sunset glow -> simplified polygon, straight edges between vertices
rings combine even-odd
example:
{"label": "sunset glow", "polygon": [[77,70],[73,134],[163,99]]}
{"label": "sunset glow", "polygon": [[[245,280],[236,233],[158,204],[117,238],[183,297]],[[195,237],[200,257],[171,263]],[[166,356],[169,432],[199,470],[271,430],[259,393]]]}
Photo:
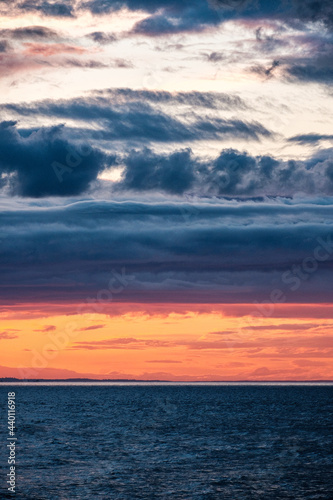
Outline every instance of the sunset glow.
{"label": "sunset glow", "polygon": [[333,270],[332,196],[333,192],[333,95],[330,87],[333,79],[332,11],[329,2],[273,2],[237,0],[199,0],[195,2],[112,0],[32,2],[0,2],[0,251],[1,377],[185,380],[324,380],[332,378]]}

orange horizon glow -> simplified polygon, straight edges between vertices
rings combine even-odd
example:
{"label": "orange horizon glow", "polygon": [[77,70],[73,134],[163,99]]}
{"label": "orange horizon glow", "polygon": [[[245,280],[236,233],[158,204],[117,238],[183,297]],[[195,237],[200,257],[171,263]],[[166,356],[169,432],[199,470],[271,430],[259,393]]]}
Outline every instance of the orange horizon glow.
{"label": "orange horizon glow", "polygon": [[[0,364],[0,377],[44,379],[85,378],[100,379],[119,379],[189,381],[237,381],[242,380],[273,381],[332,380],[333,376],[332,366],[333,350],[331,330],[333,323],[333,312],[330,304],[279,304],[270,309],[267,304],[260,315],[253,304],[112,304],[112,308],[102,313],[70,313],[68,309],[44,309],[42,305],[35,305],[35,311],[26,306],[14,306],[1,313],[2,327],[0,333],[2,356]],[[72,311],[79,310],[72,305]]]}

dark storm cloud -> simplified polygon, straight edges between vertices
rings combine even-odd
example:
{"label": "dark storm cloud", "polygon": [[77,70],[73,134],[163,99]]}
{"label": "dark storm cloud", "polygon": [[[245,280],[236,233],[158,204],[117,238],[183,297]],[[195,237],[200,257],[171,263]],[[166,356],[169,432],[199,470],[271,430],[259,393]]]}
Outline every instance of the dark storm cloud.
{"label": "dark storm cloud", "polygon": [[158,36],[184,32],[201,31],[212,26],[216,26],[220,23],[220,19],[215,10],[210,8],[207,3],[200,1],[189,3],[179,4],[179,7],[165,8],[163,13],[158,13],[136,23],[132,31],[132,33],[150,36]]}
{"label": "dark storm cloud", "polygon": [[259,9],[257,3],[252,1],[232,0],[221,1],[207,0],[186,0],[179,2],[172,0],[123,0],[119,1],[95,0],[81,3],[81,8],[89,10],[96,15],[101,15],[113,12],[125,8],[134,11],[143,11],[149,14],[148,17],[136,23],[131,34],[139,34],[149,36],[157,36],[188,32],[199,32],[208,28],[216,26],[222,22],[230,19],[257,15],[261,8],[267,15],[277,10],[276,3],[272,2],[261,2]]}
{"label": "dark storm cloud", "polygon": [[[160,156],[147,149],[140,152],[132,152],[126,159],[126,168],[123,180],[117,185],[121,189],[140,191],[148,191],[152,190],[165,192],[173,194],[181,194],[193,187],[196,177],[196,160],[193,158],[189,149],[177,152],[170,155]],[[200,168],[198,163],[198,169]]]}
{"label": "dark storm cloud", "polygon": [[[333,26],[333,9],[331,0],[322,0],[318,1],[308,0],[281,0],[277,2],[273,0],[200,0],[189,2],[179,2],[177,5],[174,1],[152,2],[148,0],[144,2],[125,2],[126,6],[131,9],[135,8],[144,10],[150,13],[149,17],[137,23],[134,28],[133,32],[151,36],[155,36],[183,32],[200,31],[211,26],[215,26],[230,19],[255,19],[259,21],[263,19],[272,20],[279,19],[290,24],[297,22],[321,22],[330,30]],[[107,5],[105,1],[96,0],[89,5],[96,6]],[[118,5],[110,1],[109,5]]]}
{"label": "dark storm cloud", "polygon": [[85,150],[66,140],[62,131],[62,127],[43,128],[24,137],[17,131],[15,122],[1,122],[0,127],[0,147],[1,151],[0,164],[1,182],[8,185],[12,193],[23,196],[40,197],[51,195],[75,195],[87,190],[91,182],[95,180],[106,164],[112,163],[112,159],[95,149],[90,148]]}
{"label": "dark storm cloud", "polygon": [[[147,141],[170,142],[179,142],[204,139],[217,140],[234,138],[257,141],[264,137],[271,137],[273,134],[258,122],[247,122],[237,119],[228,119],[206,116],[202,113],[197,115],[193,113],[176,116],[169,114],[149,104],[148,99],[157,100],[158,96],[151,93],[146,100],[139,100],[113,104],[112,97],[108,98],[101,97],[74,99],[66,101],[44,101],[31,104],[13,104],[3,105],[2,109],[13,112],[21,116],[41,116],[54,117],[66,120],[77,120],[91,124],[95,123],[100,126],[100,130],[92,130],[91,135],[94,139],[107,140],[136,140],[143,139]],[[156,94],[164,94],[164,101],[169,103],[176,102],[183,102],[189,104],[194,101],[203,106],[205,102],[215,102],[218,106],[218,96],[209,98],[206,94],[190,93],[187,100],[186,94],[180,94],[173,99],[166,93],[161,92]],[[237,104],[242,101],[234,100]]]}
{"label": "dark storm cloud", "polygon": [[318,156],[318,155],[305,162],[293,161],[282,162],[268,156],[253,157],[245,153],[231,149],[223,150],[217,158],[209,160],[203,160],[195,157],[189,149],[168,155],[156,154],[147,149],[143,151],[134,151],[123,160],[125,168],[122,180],[116,185],[117,189],[136,191],[154,191],[175,194],[191,193],[200,196],[224,196],[231,197],[238,196],[242,197],[257,196],[293,196],[298,193],[309,195],[333,195],[333,151],[329,150]]}
{"label": "dark storm cloud", "polygon": [[314,61],[302,63],[302,62],[292,64],[288,67],[286,71],[286,75],[301,82],[315,82],[329,84],[333,81],[333,65],[331,57],[333,56],[333,49],[331,56],[327,58],[321,58],[313,57]]}
{"label": "dark storm cloud", "polygon": [[[105,184],[105,189],[119,193],[120,191],[166,193],[174,195],[194,194],[198,196],[220,196],[245,198],[252,197],[273,196],[292,197],[297,194],[304,194],[314,196],[324,194],[333,195],[333,150],[324,150],[306,161],[279,161],[269,156],[254,157],[245,152],[229,149],[223,150],[217,157],[209,159],[196,157],[189,148],[168,153],[158,153],[148,148],[135,149],[109,156],[95,148],[85,155],[77,152],[78,144],[75,139],[94,139],[102,137],[103,131],[86,131],[86,138],[81,129],[75,138],[74,130],[60,126],[48,128],[17,130],[15,122],[2,122],[0,128],[0,145],[2,153],[0,161],[1,185],[15,194],[32,197],[77,195],[86,192],[90,186],[106,168],[120,165],[123,169],[121,181]],[[124,139],[138,137],[166,140],[162,135],[167,133],[168,128],[178,125],[177,134],[185,133],[177,122],[163,123],[164,129],[159,121],[143,121],[141,115],[139,122],[133,123],[130,119],[126,125],[118,120],[112,131],[104,132],[104,138],[115,139]],[[82,115],[86,119],[93,121],[96,112],[100,119],[100,110],[91,109],[87,118],[87,108],[78,106],[75,114],[72,109],[68,116],[78,118]],[[205,134],[206,124],[196,124],[195,133]],[[177,140],[173,130],[169,132],[168,140]],[[210,123],[206,137],[212,137],[212,124]],[[231,129],[229,124],[224,127],[225,134],[230,129],[235,135],[235,129]],[[184,137],[192,138],[196,136],[189,135]]]}
{"label": "dark storm cloud", "polygon": [[94,14],[101,15],[117,11],[126,8],[132,11],[142,11],[153,14],[162,9],[168,10],[180,13],[187,8],[194,7],[199,8],[203,5],[207,5],[207,0],[183,0],[181,3],[176,0],[93,0],[80,2],[80,8],[83,9],[88,10]]}
{"label": "dark storm cloud", "polygon": [[333,4],[331,0],[293,0],[294,11],[295,17],[299,19],[304,21],[317,22],[321,22],[330,29],[333,28]]}
{"label": "dark storm cloud", "polygon": [[190,31],[199,31],[207,27],[216,25],[230,19],[281,19],[289,23],[297,21],[306,22],[322,22],[327,28],[331,29],[333,25],[333,9],[331,0],[282,0],[278,1],[270,0],[184,0],[180,2],[175,0],[94,0],[77,2],[73,0],[53,1],[38,0],[34,1],[26,0],[14,0],[10,2],[1,1],[1,9],[3,13],[13,15],[24,12],[32,12],[51,17],[74,17],[86,10],[95,15],[106,15],[123,9],[146,12],[149,16],[136,24],[134,31],[144,34],[153,35],[176,33]]}
{"label": "dark storm cloud", "polygon": [[[63,17],[74,17],[85,11],[89,11],[94,15],[106,15],[126,8],[132,11],[142,11],[148,14],[147,18],[135,24],[132,33],[153,36],[166,35],[174,33],[191,32],[198,32],[210,27],[216,26],[223,21],[236,17],[254,15],[258,10],[257,4],[252,2],[231,1],[185,0],[179,2],[175,0],[98,0],[75,2],[71,0],[60,2],[47,2],[43,0],[27,1],[15,1],[2,7],[3,12],[13,15],[23,12],[34,12],[44,16]],[[274,2],[269,6],[274,9]]]}
{"label": "dark storm cloud", "polygon": [[279,295],[281,302],[330,302],[333,298],[331,285],[333,269],[333,235],[330,217],[332,206],[320,200],[316,202],[294,204],[290,202],[246,203],[240,204],[222,202],[198,203],[194,206],[182,203],[156,203],[89,201],[57,206],[47,203],[13,205],[7,210],[2,202],[1,219],[0,302],[44,301],[72,302],[88,299],[85,306],[94,312],[112,310],[112,301],[129,302],[250,302],[257,300],[271,300]]}

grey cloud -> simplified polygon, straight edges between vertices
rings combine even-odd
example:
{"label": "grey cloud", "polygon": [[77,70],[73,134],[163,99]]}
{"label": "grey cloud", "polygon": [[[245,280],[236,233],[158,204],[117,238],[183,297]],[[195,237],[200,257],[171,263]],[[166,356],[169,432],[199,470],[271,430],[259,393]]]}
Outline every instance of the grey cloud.
{"label": "grey cloud", "polygon": [[333,52],[332,33],[324,31],[320,35],[317,33],[311,34],[306,32],[296,40],[297,44],[304,47],[304,51],[299,54],[297,53],[292,56],[284,57],[281,61],[281,71],[288,81],[298,81],[306,83],[316,82],[315,83],[329,84],[333,78]]}
{"label": "grey cloud", "polygon": [[97,31],[91,33],[87,35],[87,37],[93,40],[93,41],[102,45],[113,43],[117,41],[118,39],[116,35],[112,33],[107,33],[99,31]]}
{"label": "grey cloud", "polygon": [[237,95],[228,94],[219,92],[202,92],[198,91],[184,92],[175,92],[148,90],[135,90],[128,88],[119,88],[115,89],[107,89],[95,91],[96,95],[107,97],[113,102],[121,103],[128,101],[147,101],[156,104],[163,104],[175,106],[182,105],[193,107],[203,107],[213,109],[220,109],[225,110],[240,109],[242,110],[248,107],[242,98]]}
{"label": "grey cloud", "polygon": [[9,41],[4,40],[0,40],[0,53],[4,53],[9,51],[11,47],[9,43],[7,42]]}
{"label": "grey cloud", "polygon": [[2,10],[4,14],[14,15],[21,11],[39,13],[44,16],[61,17],[74,17],[84,10],[88,10],[94,15],[104,15],[126,8],[132,11],[143,11],[150,15],[135,26],[134,31],[148,35],[156,35],[194,31],[199,31],[208,27],[213,26],[230,19],[280,19],[286,22],[321,22],[330,30],[333,24],[333,12],[331,0],[281,0],[277,2],[273,0],[186,0],[179,2],[172,0],[99,0],[82,1],[76,2],[72,0],[54,1],[37,0],[33,2],[29,0],[14,0],[10,2],[2,2]]}
{"label": "grey cloud", "polygon": [[[214,196],[244,199],[251,197],[292,197],[298,194],[315,196],[323,194],[333,195],[333,153],[331,149],[322,151],[305,161],[280,161],[269,156],[254,156],[232,149],[225,149],[215,158],[200,158],[195,156],[189,148],[168,153],[158,153],[149,148],[125,150],[117,154],[107,155],[97,148],[91,149],[91,155],[84,157],[77,168],[68,168],[65,158],[75,158],[75,149],[85,137],[88,141],[93,139],[124,140],[142,137],[148,140],[173,141],[206,137],[212,138],[218,132],[238,136],[254,133],[242,122],[197,122],[190,131],[178,122],[163,115],[143,114],[141,108],[134,107],[132,112],[126,116],[113,109],[105,108],[103,113],[109,130],[87,130],[84,136],[82,128],[75,134],[73,130],[62,126],[32,130],[17,129],[15,122],[1,122],[0,131],[2,186],[6,186],[15,194],[26,196],[71,195],[84,193],[105,169],[121,165],[123,169],[121,181],[106,184],[105,188],[110,194],[128,191],[134,193],[150,192],[177,195],[192,194],[202,197]],[[88,120],[101,119],[101,107],[93,105],[89,107],[73,101],[70,109],[62,104],[44,103],[44,110],[39,104],[38,113],[53,111],[54,115]],[[55,161],[64,166],[52,172],[52,166]],[[26,114],[31,114],[31,108],[26,108]],[[61,178],[62,183],[57,181],[57,175]]]}
{"label": "grey cloud", "polygon": [[[136,100],[113,103],[112,94],[109,98],[105,97],[95,97],[76,99],[65,101],[44,101],[31,104],[14,104],[2,105],[3,109],[22,116],[44,116],[81,121],[98,124],[100,129],[91,130],[91,137],[100,140],[133,140],[146,139],[146,141],[171,142],[180,142],[205,139],[218,140],[233,138],[258,141],[263,137],[271,137],[273,133],[257,122],[246,122],[235,118],[227,119],[200,114],[181,112],[176,115],[167,112],[144,101],[139,100],[139,92]],[[184,103],[188,105],[192,102],[196,102],[199,106],[204,106],[206,101],[212,105],[241,106],[243,102],[221,95],[209,96],[205,94],[195,93],[176,95],[174,99],[167,93],[161,93],[165,103]],[[152,102],[159,97],[151,93],[148,97]]]}
{"label": "grey cloud", "polygon": [[225,59],[225,56],[220,52],[213,52],[207,55],[206,56],[207,60],[214,63],[219,62]]}
{"label": "grey cloud", "polygon": [[162,191],[173,194],[181,194],[193,187],[196,175],[195,168],[196,160],[192,157],[190,149],[177,152],[170,155],[160,156],[155,154],[150,150],[146,149],[139,152],[132,151],[126,159],[126,168],[124,178],[117,185],[118,189],[123,189],[139,191],[149,191],[151,190]]}
{"label": "grey cloud", "polygon": [[333,28],[333,5],[331,0],[293,0],[295,16],[301,20],[315,22],[320,21],[329,28]]}
{"label": "grey cloud", "polygon": [[0,30],[0,36],[9,38],[17,40],[31,39],[35,40],[48,39],[55,39],[59,38],[59,34],[55,30],[42,26],[29,26],[25,27],[12,29],[4,29]]}
{"label": "grey cloud", "polygon": [[106,164],[111,163],[115,160],[90,147],[87,153],[83,148],[66,140],[61,127],[44,128],[32,133],[26,137],[21,136],[15,126],[16,122],[0,122],[0,143],[1,153],[0,164],[1,180],[3,184],[7,184],[13,194],[24,196],[41,197],[51,195],[70,195],[78,194],[87,189],[91,182],[95,180]]}
{"label": "grey cloud", "polygon": [[329,134],[307,133],[309,134],[302,134],[294,136],[288,139],[289,142],[295,142],[301,144],[315,144],[321,142],[319,141],[333,140],[333,135],[331,134],[330,134]]}
{"label": "grey cloud", "polygon": [[331,150],[326,151],[311,158],[306,162],[298,162],[292,161],[282,162],[268,156],[258,157],[253,157],[244,152],[229,149],[222,151],[218,157],[209,161],[195,158],[190,150],[166,155],[157,155],[150,150],[140,151],[132,151],[130,155],[124,159],[125,170],[123,178],[115,187],[122,189],[136,191],[159,191],[176,194],[191,193],[200,196],[227,196],[231,197],[268,196],[293,196],[298,193],[310,195],[333,194],[333,154]]}
{"label": "grey cloud", "polygon": [[81,60],[73,58],[64,58],[59,65],[62,67],[84,68],[97,69],[106,68],[110,66],[109,64],[103,63],[99,61],[91,60]]}
{"label": "grey cloud", "polygon": [[44,16],[55,17],[63,18],[74,17],[74,4],[73,0],[65,0],[62,2],[54,1],[36,0],[32,1],[28,0],[23,2],[16,2],[16,8],[22,11],[29,12],[34,12],[39,13]]}
{"label": "grey cloud", "polygon": [[[152,203],[95,201],[91,200],[57,206],[47,203],[20,205],[20,209],[2,209],[1,224],[1,281],[0,294],[2,303],[27,301],[84,302],[86,308],[95,312],[112,310],[112,302],[191,302],[224,303],[269,301],[273,291],[279,288],[285,302],[328,302],[332,300],[333,242],[332,226],[329,222],[332,206],[322,201],[295,204],[291,202],[241,203],[212,201],[193,205],[177,202]],[[311,265],[318,245],[320,249],[316,269]]]}
{"label": "grey cloud", "polygon": [[280,61],[276,60],[274,60],[270,66],[266,67],[262,65],[257,65],[251,68],[252,73],[257,73],[257,74],[266,78],[270,78],[273,76],[274,72],[275,69],[280,66]]}

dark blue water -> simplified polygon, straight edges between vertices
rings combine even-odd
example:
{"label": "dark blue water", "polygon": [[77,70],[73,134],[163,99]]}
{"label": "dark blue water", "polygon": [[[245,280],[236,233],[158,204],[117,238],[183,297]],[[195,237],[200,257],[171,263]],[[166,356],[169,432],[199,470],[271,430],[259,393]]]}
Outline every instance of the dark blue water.
{"label": "dark blue water", "polygon": [[[145,386],[38,386],[0,386],[1,416],[1,498],[38,499],[127,499],[224,499],[228,500],[263,499],[333,499],[332,461],[333,447],[332,386]],[[17,410],[17,494],[7,495],[5,481],[7,453],[4,443],[7,437],[5,413],[8,389],[16,392]]]}

